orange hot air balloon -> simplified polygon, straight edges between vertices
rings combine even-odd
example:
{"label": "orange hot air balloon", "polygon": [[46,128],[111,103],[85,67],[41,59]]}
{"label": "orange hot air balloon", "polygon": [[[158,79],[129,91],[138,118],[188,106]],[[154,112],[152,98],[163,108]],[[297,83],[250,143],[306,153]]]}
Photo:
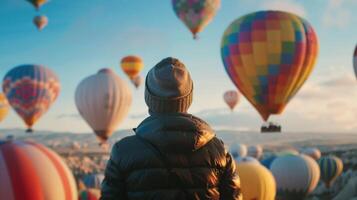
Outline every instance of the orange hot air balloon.
{"label": "orange hot air balloon", "polygon": [[132,81],[133,80],[139,75],[144,66],[143,60],[140,57],[132,55],[131,56],[127,56],[122,59],[121,62],[121,67],[122,69]]}
{"label": "orange hot air balloon", "polygon": [[0,122],[4,120],[6,117],[9,111],[9,109],[10,107],[6,97],[3,93],[0,93]]}
{"label": "orange hot air balloon", "polygon": [[231,110],[233,110],[238,103],[239,101],[239,96],[238,92],[234,90],[230,90],[230,91],[225,92],[223,96],[224,100]]}
{"label": "orange hot air balloon", "polygon": [[239,90],[256,109],[265,121],[268,119],[271,114],[281,114],[287,104],[294,96],[304,83],[310,74],[314,66],[318,52],[318,43],[317,36],[312,26],[305,20],[293,14],[280,11],[261,11],[246,15],[234,21],[226,30],[223,37],[221,45],[221,55],[226,71],[233,82]]}
{"label": "orange hot air balloon", "polygon": [[45,16],[36,16],[33,20],[33,22],[37,28],[37,29],[41,31],[41,30],[47,26],[48,22],[48,18]]}
{"label": "orange hot air balloon", "polygon": [[44,4],[48,2],[48,0],[26,0],[33,5],[37,10]]}

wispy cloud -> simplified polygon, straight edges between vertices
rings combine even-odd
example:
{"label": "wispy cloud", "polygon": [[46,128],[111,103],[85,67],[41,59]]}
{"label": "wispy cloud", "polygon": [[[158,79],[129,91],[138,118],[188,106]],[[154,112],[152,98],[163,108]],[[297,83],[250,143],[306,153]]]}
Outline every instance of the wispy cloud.
{"label": "wispy cloud", "polygon": [[264,2],[261,7],[263,8],[261,9],[276,10],[286,11],[289,12],[294,13],[302,17],[307,17],[307,13],[303,5],[294,0],[272,0],[270,1],[264,1]]}
{"label": "wispy cloud", "polygon": [[357,5],[356,1],[352,0],[327,0],[327,5],[322,18],[322,22],[325,27],[335,28],[342,28],[346,27],[350,24],[351,24],[353,18],[352,15],[353,10]]}

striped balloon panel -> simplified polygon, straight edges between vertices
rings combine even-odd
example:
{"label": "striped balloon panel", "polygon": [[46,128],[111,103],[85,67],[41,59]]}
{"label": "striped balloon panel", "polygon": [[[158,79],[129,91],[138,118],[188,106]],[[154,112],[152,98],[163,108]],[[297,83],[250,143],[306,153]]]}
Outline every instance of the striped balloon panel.
{"label": "striped balloon panel", "polygon": [[327,187],[330,187],[339,175],[340,176],[343,170],[343,165],[342,161],[338,158],[334,156],[326,156],[328,157],[324,157],[320,158],[318,162],[320,167],[321,173],[321,180],[325,183]]}
{"label": "striped balloon panel", "polygon": [[121,66],[123,70],[129,77],[132,81],[138,75],[143,68],[144,66],[144,64],[141,58],[137,56],[126,56],[128,57],[124,57],[121,61]]}
{"label": "striped balloon panel", "polygon": [[99,200],[100,196],[100,191],[90,190],[85,190],[81,192],[80,191],[79,200]]}
{"label": "striped balloon panel", "polygon": [[19,115],[24,121],[30,127],[48,110],[51,105],[56,99],[59,93],[60,89],[60,84],[58,79],[56,75],[49,69],[45,67],[37,65],[21,65],[23,66],[16,67],[9,71],[5,76],[3,82],[3,90],[7,97],[10,104]]}
{"label": "striped balloon panel", "polygon": [[234,21],[227,29],[224,34],[221,45],[221,55],[225,68],[231,79],[240,91],[257,110],[265,121],[272,114],[280,114],[283,110],[288,102],[301,87],[311,72],[313,68],[318,52],[318,44],[317,37],[312,27],[304,20],[294,14],[278,11],[260,11],[242,17]]}
{"label": "striped balloon panel", "polygon": [[77,194],[75,181],[70,171],[62,159],[55,153],[42,145],[31,142],[13,141],[0,144],[0,170],[1,174],[0,179],[0,199],[13,200],[74,200],[78,198]]}
{"label": "striped balloon panel", "polygon": [[173,8],[176,14],[181,20],[189,29],[192,33],[193,34],[195,35],[203,30],[211,21],[215,15],[220,6],[220,0],[172,0],[172,2]]}

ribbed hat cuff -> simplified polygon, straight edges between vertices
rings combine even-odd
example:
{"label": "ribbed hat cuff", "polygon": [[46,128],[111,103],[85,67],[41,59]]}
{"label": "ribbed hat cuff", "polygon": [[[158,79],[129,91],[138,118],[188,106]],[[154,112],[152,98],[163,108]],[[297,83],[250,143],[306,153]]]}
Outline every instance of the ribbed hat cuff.
{"label": "ribbed hat cuff", "polygon": [[159,97],[154,95],[149,91],[147,87],[146,86],[145,93],[145,101],[149,108],[151,112],[160,113],[186,113],[189,108],[192,102],[193,90],[193,86],[190,92],[186,95],[184,96],[173,98],[169,98]]}

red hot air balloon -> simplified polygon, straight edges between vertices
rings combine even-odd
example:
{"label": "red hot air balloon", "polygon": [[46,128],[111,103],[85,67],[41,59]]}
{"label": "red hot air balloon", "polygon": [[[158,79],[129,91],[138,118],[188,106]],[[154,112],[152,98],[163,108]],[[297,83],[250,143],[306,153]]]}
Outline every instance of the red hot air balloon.
{"label": "red hot air balloon", "polygon": [[235,107],[239,102],[239,94],[238,92],[234,90],[230,90],[230,91],[225,92],[223,96],[224,100],[231,110],[233,111]]}
{"label": "red hot air balloon", "polygon": [[47,26],[48,22],[48,18],[45,16],[36,16],[33,20],[33,22],[39,31],[40,31]]}

